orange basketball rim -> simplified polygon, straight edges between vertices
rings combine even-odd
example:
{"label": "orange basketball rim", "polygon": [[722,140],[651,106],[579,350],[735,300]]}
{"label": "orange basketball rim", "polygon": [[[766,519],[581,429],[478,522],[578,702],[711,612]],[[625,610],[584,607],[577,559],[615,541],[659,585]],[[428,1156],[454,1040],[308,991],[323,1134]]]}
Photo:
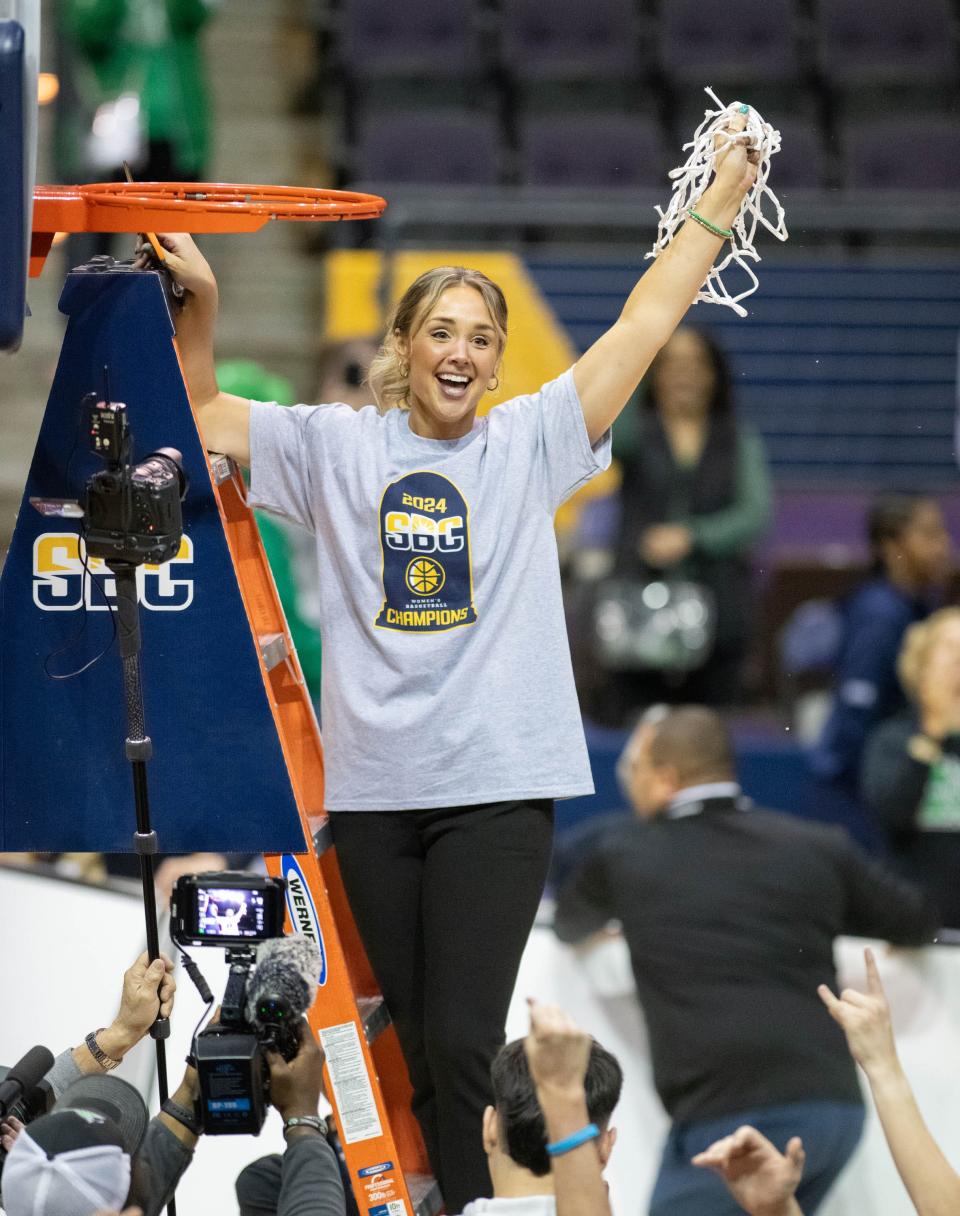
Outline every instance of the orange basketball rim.
{"label": "orange basketball rim", "polygon": [[35,189],[30,267],[30,277],[39,276],[57,232],[133,233],[172,230],[193,233],[235,233],[256,231],[271,220],[324,221],[379,218],[386,206],[385,200],[372,194],[314,188],[240,184],[165,182],[113,182],[74,186],[39,186]]}

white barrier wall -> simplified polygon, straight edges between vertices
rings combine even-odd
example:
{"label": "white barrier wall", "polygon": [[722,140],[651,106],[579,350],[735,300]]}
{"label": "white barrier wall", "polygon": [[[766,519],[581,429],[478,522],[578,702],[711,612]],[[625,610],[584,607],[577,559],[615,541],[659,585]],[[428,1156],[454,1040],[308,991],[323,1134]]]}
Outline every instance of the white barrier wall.
{"label": "white barrier wall", "polygon": [[[0,867],[0,922],[3,926],[2,966],[4,999],[0,1003],[0,1063],[11,1064],[36,1042],[46,1044],[55,1054],[113,1018],[118,1003],[123,972],[143,947],[144,931],[139,895],[75,884]],[[620,1136],[607,1172],[617,1216],[640,1216],[652,1184],[667,1121],[651,1088],[643,1022],[635,1001],[625,946],[617,939],[592,948],[573,948],[558,942],[548,927],[537,926],[525,953],[507,1027],[508,1038],[526,1033],[526,995],[561,1004],[619,1058],[625,1073],[625,1092],[614,1118]],[[960,1165],[960,951],[948,947],[890,952],[880,945],[880,964],[891,1002],[901,1055],[931,1129],[953,1163]],[[260,1137],[220,1137],[203,1140],[177,1194],[178,1216],[232,1216],[236,1211],[232,1181],[243,1165],[263,1153],[284,1150],[278,1118],[272,1111]],[[862,1147],[820,1214],[827,1216],[910,1216],[912,1209],[891,1162],[877,1121],[871,1110]],[[182,970],[167,1054],[171,1090],[178,1084],[193,1028],[204,1006]],[[156,1110],[153,1042],[147,1039],[125,1061],[118,1073],[138,1086]],[[862,941],[844,940],[838,950],[842,984],[863,987]],[[227,982],[222,950],[192,951],[217,998]]]}

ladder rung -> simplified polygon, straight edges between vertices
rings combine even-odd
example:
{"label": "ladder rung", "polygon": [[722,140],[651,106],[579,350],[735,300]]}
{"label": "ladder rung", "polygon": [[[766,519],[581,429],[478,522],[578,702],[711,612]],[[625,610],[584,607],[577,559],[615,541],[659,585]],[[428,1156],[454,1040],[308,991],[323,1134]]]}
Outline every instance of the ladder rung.
{"label": "ladder rung", "polygon": [[269,672],[286,660],[289,654],[285,635],[279,632],[270,634],[260,635],[259,642],[261,653],[266,668]]}
{"label": "ladder rung", "polygon": [[230,456],[220,453],[209,453],[211,470],[214,482],[218,486],[231,479],[236,471],[237,466]]}
{"label": "ladder rung", "polygon": [[357,998],[357,1008],[359,1012],[368,1044],[372,1045],[377,1038],[391,1023],[391,1018],[383,997],[379,996]]}
{"label": "ladder rung", "polygon": [[333,839],[331,825],[330,827],[329,817],[313,836],[313,841],[316,854],[319,859],[329,848],[333,846]]}
{"label": "ladder rung", "polygon": [[443,1202],[439,1187],[434,1178],[428,1175],[406,1174],[405,1179],[413,1207],[415,1216],[436,1216],[442,1210]]}

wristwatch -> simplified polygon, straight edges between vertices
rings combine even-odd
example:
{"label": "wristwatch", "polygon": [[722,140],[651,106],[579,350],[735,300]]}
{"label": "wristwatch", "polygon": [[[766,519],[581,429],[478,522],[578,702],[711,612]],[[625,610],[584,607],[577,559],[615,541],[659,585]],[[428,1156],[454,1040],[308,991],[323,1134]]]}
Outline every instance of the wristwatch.
{"label": "wristwatch", "polygon": [[105,1071],[110,1071],[118,1067],[121,1061],[108,1056],[101,1049],[95,1037],[106,1028],[102,1027],[87,1034],[85,1038],[84,1043],[99,1066]]}
{"label": "wristwatch", "polygon": [[312,1128],[325,1137],[328,1131],[326,1120],[322,1117],[318,1115],[307,1115],[305,1116],[293,1116],[285,1120],[283,1126],[284,1133],[293,1128],[301,1126],[306,1126]]}
{"label": "wristwatch", "polygon": [[181,1124],[195,1135],[200,1136],[203,1130],[197,1111],[185,1108],[171,1098],[167,1098],[161,1106],[162,1111]]}

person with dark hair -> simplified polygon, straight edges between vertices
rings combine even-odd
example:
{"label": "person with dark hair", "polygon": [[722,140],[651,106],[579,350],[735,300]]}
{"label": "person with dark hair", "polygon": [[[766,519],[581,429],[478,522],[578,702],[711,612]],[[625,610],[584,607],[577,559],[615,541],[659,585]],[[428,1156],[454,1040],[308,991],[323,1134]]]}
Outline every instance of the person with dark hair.
{"label": "person with dark hair", "polygon": [[610,428],[653,358],[686,311],[722,247],[723,236],[755,178],[758,153],[746,148],[744,106],[717,151],[717,170],[692,219],[638,281],[615,324],[562,376],[479,417],[482,398],[498,388],[507,333],[507,305],[502,289],[479,270],[445,265],[425,272],[403,293],[386,326],[386,338],[368,376],[375,403],[356,411],[345,404],[280,408],[220,391],[212,350],[219,294],[212,271],[188,235],[162,234],[167,267],[185,290],[176,328],[179,350],[204,443],[251,468],[250,502],[300,523],[315,534],[325,660],[321,692],[326,804],[347,897],[410,1070],[414,1108],[448,1211],[458,1211],[491,1187],[479,1130],[489,1091],[489,1062],[499,1047],[521,957],[543,891],[552,840],[553,799],[593,791],[566,635],[553,516],[559,505],[609,463]]}
{"label": "person with dark hair", "polygon": [[[516,1040],[501,1048],[490,1067],[494,1103],[488,1108],[484,1134],[493,1126],[491,1122],[495,1117],[497,1142],[513,1163],[538,1177],[545,1177],[551,1170],[544,1119],[530,1074],[524,1040]],[[615,1130],[607,1126],[620,1096],[623,1080],[622,1070],[616,1058],[596,1042],[592,1040],[584,1083],[585,1095],[589,1121],[599,1127],[598,1148],[602,1162],[608,1160],[616,1138]]]}
{"label": "person with dark hair", "polygon": [[[485,1109],[483,1120],[483,1146],[490,1164],[494,1198],[475,1200],[465,1208],[464,1215],[553,1216],[568,1202],[590,1190],[589,1162],[584,1169],[585,1177],[557,1177],[569,1165],[568,1156],[578,1152],[592,1154],[603,1171],[616,1141],[616,1130],[608,1125],[622,1089],[623,1075],[617,1059],[577,1027],[561,1009],[531,1001],[531,1033],[502,1047],[491,1064],[493,1103]],[[565,1114],[572,1117],[572,1125],[563,1122]]]}
{"label": "person with dark hair", "polygon": [[736,782],[733,748],[721,718],[709,708],[681,707],[643,721],[628,741],[621,771],[636,817],[607,831],[558,893],[554,927],[562,941],[580,941],[618,921],[629,950],[637,991],[645,1015],[656,1090],[672,1121],[650,1204],[650,1216],[730,1216],[739,1210],[719,1179],[691,1165],[691,1158],[747,1123],[782,1148],[793,1135],[802,1136],[808,1166],[796,1196],[804,1211],[813,1214],[856,1147],[864,1120],[862,1097],[842,1036],[824,1019],[817,995],[818,984],[836,984],[832,947],[837,935],[852,933],[914,946],[932,940],[937,924],[921,893],[862,852],[840,830],[748,804]]}
{"label": "person with dark hair", "polygon": [[876,852],[884,851],[880,828],[862,801],[859,782],[862,759],[868,735],[874,727],[907,706],[896,672],[897,658],[905,631],[910,625],[925,618],[936,607],[951,569],[951,542],[940,506],[931,497],[896,493],[879,495],[871,507],[866,525],[873,564],[870,578],[842,606],[843,628],[834,683],[833,706],[809,760],[812,779],[808,811],[810,817],[842,825],[862,844]]}
{"label": "person with dark hair", "polygon": [[598,714],[603,720],[621,725],[636,708],[658,701],[728,704],[737,702],[752,621],[749,552],[770,523],[772,486],[760,434],[734,416],[729,368],[723,351],[708,332],[685,325],[678,329],[658,354],[615,428],[613,455],[621,460],[620,522],[615,547],[615,579],[685,581],[703,587],[715,610],[714,640],[698,667],[618,672],[611,676],[609,693],[599,695]]}

